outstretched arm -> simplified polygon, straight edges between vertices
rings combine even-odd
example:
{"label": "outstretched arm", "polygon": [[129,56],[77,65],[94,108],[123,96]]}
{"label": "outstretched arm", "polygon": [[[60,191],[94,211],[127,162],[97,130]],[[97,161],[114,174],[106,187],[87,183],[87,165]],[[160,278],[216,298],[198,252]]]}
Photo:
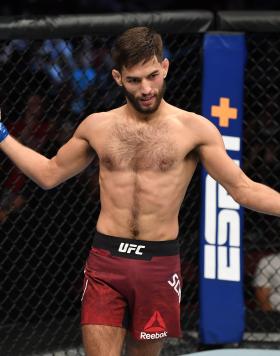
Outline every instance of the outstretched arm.
{"label": "outstretched arm", "polygon": [[272,215],[280,216],[280,193],[265,185],[252,180],[242,171],[226,153],[221,135],[214,125],[213,125],[207,120],[201,119],[201,142],[198,149],[201,160],[202,163],[210,175],[222,185],[233,198],[236,201],[241,205],[247,208],[260,212]]}
{"label": "outstretched arm", "polygon": [[[60,183],[77,174],[85,168],[86,168],[93,158],[93,150],[86,139],[87,125],[87,120],[85,120],[78,128],[71,139],[66,144],[62,146],[54,157],[49,159],[37,152],[23,145],[6,132],[2,136],[2,141],[0,143],[0,147],[4,153],[8,156],[23,173],[44,189],[49,189],[54,187]],[[5,127],[0,123],[2,127],[2,134],[5,130]]]}

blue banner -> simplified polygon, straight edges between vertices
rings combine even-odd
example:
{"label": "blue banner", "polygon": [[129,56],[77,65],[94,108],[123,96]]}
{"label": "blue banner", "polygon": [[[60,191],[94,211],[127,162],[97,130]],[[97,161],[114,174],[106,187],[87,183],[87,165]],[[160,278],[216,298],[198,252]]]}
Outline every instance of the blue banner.
{"label": "blue banner", "polygon": [[[244,328],[243,272],[242,245],[243,221],[243,209],[227,193],[225,189],[202,169],[202,196],[200,234],[200,339],[203,344],[218,344],[238,342],[242,340]],[[245,38],[243,34],[205,34],[203,54],[204,59],[202,109],[203,115],[216,125],[222,135],[228,155],[234,160],[237,165],[241,164],[243,104],[244,71],[246,58],[246,49]]]}

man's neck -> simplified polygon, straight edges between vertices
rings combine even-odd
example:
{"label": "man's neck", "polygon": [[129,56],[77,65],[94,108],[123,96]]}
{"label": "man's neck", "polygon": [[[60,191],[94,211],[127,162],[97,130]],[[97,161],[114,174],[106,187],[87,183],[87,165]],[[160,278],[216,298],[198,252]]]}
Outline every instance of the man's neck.
{"label": "man's neck", "polygon": [[161,117],[165,106],[167,105],[166,101],[162,99],[160,104],[156,111],[152,113],[142,113],[138,111],[131,105],[129,101],[128,100],[125,106],[125,109],[128,114],[129,118],[133,119],[136,121],[145,123],[146,122],[152,122],[156,121],[159,117]]}

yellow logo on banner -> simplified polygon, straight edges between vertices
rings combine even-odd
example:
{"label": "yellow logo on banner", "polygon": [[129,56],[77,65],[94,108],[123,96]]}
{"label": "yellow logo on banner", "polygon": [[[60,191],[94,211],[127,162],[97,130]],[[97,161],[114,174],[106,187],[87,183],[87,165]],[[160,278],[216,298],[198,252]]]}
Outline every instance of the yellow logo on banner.
{"label": "yellow logo on banner", "polygon": [[229,120],[232,119],[237,119],[238,110],[235,108],[230,107],[230,99],[228,98],[221,97],[219,106],[213,105],[211,107],[211,116],[214,117],[218,117],[219,119],[219,126],[224,127],[228,127],[229,125]]}

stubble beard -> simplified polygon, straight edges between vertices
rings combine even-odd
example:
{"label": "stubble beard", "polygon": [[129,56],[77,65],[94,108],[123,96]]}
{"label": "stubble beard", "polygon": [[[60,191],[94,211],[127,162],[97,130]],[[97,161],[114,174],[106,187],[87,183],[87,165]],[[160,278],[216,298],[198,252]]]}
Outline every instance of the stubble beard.
{"label": "stubble beard", "polygon": [[166,84],[165,81],[164,81],[162,86],[159,91],[155,96],[155,102],[153,106],[152,107],[148,107],[146,108],[141,106],[140,101],[140,97],[139,99],[137,98],[126,89],[125,86],[122,86],[123,93],[126,98],[136,111],[137,111],[142,114],[151,114],[157,111],[158,108],[162,100],[165,93],[166,88]]}

